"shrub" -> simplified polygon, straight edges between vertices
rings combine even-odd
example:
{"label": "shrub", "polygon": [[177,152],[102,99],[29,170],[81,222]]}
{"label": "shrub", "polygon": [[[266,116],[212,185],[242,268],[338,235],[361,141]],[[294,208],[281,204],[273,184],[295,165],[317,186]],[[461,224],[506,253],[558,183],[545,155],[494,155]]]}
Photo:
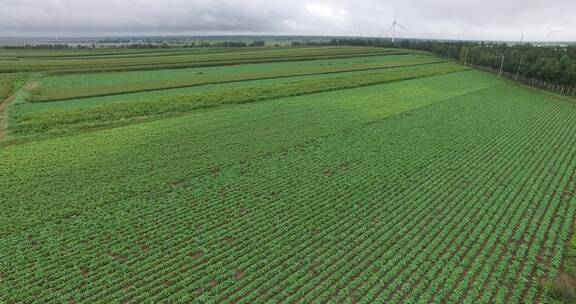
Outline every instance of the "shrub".
{"label": "shrub", "polygon": [[550,296],[564,303],[569,304],[576,304],[576,280],[569,275],[565,273],[561,273],[555,280],[550,281],[545,284],[545,288]]}

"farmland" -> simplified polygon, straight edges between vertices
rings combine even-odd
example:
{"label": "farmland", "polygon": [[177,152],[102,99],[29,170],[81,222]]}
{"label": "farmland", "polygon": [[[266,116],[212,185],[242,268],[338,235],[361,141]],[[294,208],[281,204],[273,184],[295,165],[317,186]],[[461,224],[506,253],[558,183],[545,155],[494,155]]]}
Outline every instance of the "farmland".
{"label": "farmland", "polygon": [[0,138],[0,303],[159,303],[557,303],[545,285],[563,272],[576,214],[576,100],[538,91],[420,52],[398,49],[359,47],[259,48],[132,50],[10,50],[0,62],[1,131]]}

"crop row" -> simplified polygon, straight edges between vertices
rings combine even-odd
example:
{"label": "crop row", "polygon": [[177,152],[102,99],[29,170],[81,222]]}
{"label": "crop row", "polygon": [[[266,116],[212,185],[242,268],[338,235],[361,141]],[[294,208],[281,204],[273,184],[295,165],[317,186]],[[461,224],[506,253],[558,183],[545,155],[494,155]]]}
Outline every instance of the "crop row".
{"label": "crop row", "polygon": [[[325,279],[327,278],[324,278],[320,279],[320,281],[325,282]],[[338,278],[339,281],[341,278],[342,277],[338,276],[334,278]],[[378,280],[373,280],[373,282],[381,282]],[[387,249],[388,250],[391,248],[387,248],[386,246],[383,247]],[[344,273],[346,273],[346,271],[344,270],[341,271]],[[397,256],[401,257],[404,255],[399,255]],[[456,217],[457,220],[460,217]],[[429,253],[426,251],[421,251],[424,252]],[[353,264],[351,265],[355,265],[357,264]],[[393,263],[392,263],[393,265],[395,264]],[[350,265],[349,263],[348,265]],[[305,292],[304,294],[306,294]],[[310,300],[309,298],[308,300]]]}
{"label": "crop row", "polygon": [[[366,233],[365,227],[367,218],[373,218],[375,214],[386,214],[395,209],[391,206],[368,204],[360,204],[355,208],[348,212],[363,212],[360,214],[353,214],[337,217],[332,217],[328,215],[320,216],[319,219],[332,221],[327,229],[320,232],[312,238],[298,245],[293,251],[313,250],[314,247],[319,246],[317,250],[325,251],[333,248],[345,243],[347,239],[354,240],[354,239],[361,240],[360,234]],[[341,204],[345,206],[347,200],[352,200],[361,202],[365,200],[370,201],[386,200],[386,196],[390,196],[394,195],[395,191],[391,191],[388,193],[377,194],[372,186],[355,188],[357,192],[345,192],[344,195],[332,200],[335,206],[339,206]],[[275,264],[281,265],[285,263],[292,266],[283,269],[282,274],[291,274],[295,271],[299,273],[307,274],[308,270],[297,263],[288,262],[284,261],[274,262],[271,266]],[[346,174],[353,175],[369,171],[370,161],[363,164],[354,164],[351,169],[347,169]],[[245,261],[249,263],[255,261],[251,258],[254,254],[250,252],[240,252],[239,255],[242,259],[242,261],[235,259],[229,259],[224,265],[231,263],[238,263]],[[346,239],[342,239],[338,239],[338,244],[322,244],[323,237],[334,235],[346,235]],[[260,285],[264,282],[256,282],[254,286],[260,286],[264,288],[268,287],[268,284],[273,285],[276,280],[270,280],[270,276],[264,276],[262,279],[267,281],[264,286]],[[269,235],[270,230],[265,234],[267,238],[258,243],[267,243],[274,239],[279,237],[279,235]],[[334,188],[340,189],[342,185],[345,186],[345,181],[331,180],[331,183],[334,184]],[[297,254],[292,254],[292,248],[286,258],[295,258],[304,255],[300,252]],[[365,181],[357,181],[360,185],[365,183],[372,185],[369,181],[370,177]],[[327,226],[316,220],[312,221],[320,226]],[[404,156],[408,158],[403,161],[413,161],[412,157]],[[399,172],[388,171],[393,176]],[[328,195],[318,190],[320,196]],[[288,222],[296,221],[298,219],[287,219]],[[295,238],[302,237],[297,234],[292,235]],[[348,223],[339,221],[341,220],[351,220]],[[320,264],[318,271],[324,268]],[[233,250],[241,250],[244,248],[236,248]],[[244,268],[241,264],[236,268]],[[332,188],[323,190],[329,192]],[[270,264],[269,258],[265,263]],[[278,256],[284,260],[285,256]],[[322,171],[321,167],[315,170]],[[387,208],[382,210],[378,210],[378,208]],[[384,196],[378,199],[378,195]],[[338,222],[332,222],[337,218]],[[349,263],[350,266],[357,264]],[[214,293],[220,292],[215,289]],[[386,151],[379,151],[382,153],[386,153]],[[344,180],[349,176],[345,175]],[[391,181],[392,185],[396,181]],[[403,209],[398,209],[395,211],[400,211]],[[386,222],[385,218],[381,221]],[[227,253],[222,252],[223,256]],[[348,245],[353,248],[355,246],[350,245]],[[355,205],[350,202],[351,206]],[[403,172],[408,174],[411,172]],[[434,183],[438,182],[434,179]],[[297,228],[292,230],[300,230]],[[258,238],[258,235],[253,236]],[[245,287],[250,289],[250,286]],[[356,194],[363,193],[363,195]],[[402,211],[409,211],[405,209]],[[370,227],[371,230],[375,228]],[[259,267],[253,267],[256,269]]]}
{"label": "crop row", "polygon": [[[142,197],[160,191],[165,184],[174,183],[242,160],[249,159],[322,136],[453,98],[492,86],[495,82],[489,77],[473,73],[451,74],[396,83],[383,86],[374,86],[284,99],[280,102],[251,103],[235,107],[227,107],[176,118],[51,140],[6,146],[0,159],[0,175],[3,181],[0,185],[0,194],[3,198],[0,218],[3,224],[0,228],[0,236],[21,229],[87,211],[96,206],[120,203],[133,196]],[[86,203],[77,205],[80,200]]]}
{"label": "crop row", "polygon": [[[522,293],[538,294],[540,280],[550,269],[539,260],[524,256],[530,251],[556,257],[554,241],[573,216],[575,208],[562,205],[562,200],[569,197],[554,195],[574,186],[570,179],[575,167],[574,106],[560,101],[527,97],[509,88],[499,87],[492,90],[422,109],[407,116],[376,122],[313,140],[301,145],[167,186],[164,196],[104,208],[87,216],[52,224],[1,240],[0,271],[4,281],[4,301],[34,299],[44,302],[81,301],[88,302],[141,301],[166,302],[312,302],[359,301],[365,303],[410,300],[417,302],[494,300],[518,303],[525,299]],[[531,281],[507,281],[503,279],[525,276]],[[509,288],[520,292],[506,297]],[[511,244],[525,238],[518,247]],[[510,98],[495,98],[508,93]],[[508,267],[523,262],[520,267]],[[543,267],[543,273],[533,271]]]}
{"label": "crop row", "polygon": [[[168,213],[167,215],[174,214],[172,213]],[[252,189],[257,191],[259,189]],[[166,213],[164,212],[160,214]]]}
{"label": "crop row", "polygon": [[[478,264],[473,268],[465,272],[461,272],[461,276],[454,279],[452,284],[460,284],[457,290],[450,288],[445,291],[452,296],[451,301],[457,301],[459,295],[460,299],[465,298],[470,292],[472,298],[475,292],[479,292],[485,297],[490,297],[491,293],[490,289],[486,285],[482,283],[474,288],[470,287],[479,284],[469,280],[475,280],[488,279],[484,283],[489,282],[493,284],[494,280],[492,277],[495,271],[486,270],[498,265],[502,268],[507,266],[507,262],[501,262],[504,257],[510,259],[509,255],[514,251],[511,247],[514,243],[518,242],[518,238],[523,237],[528,239],[527,244],[532,244],[531,233],[526,232],[525,229],[514,228],[516,224],[526,227],[526,224],[533,222],[538,223],[534,218],[540,216],[547,210],[545,204],[538,204],[543,210],[533,207],[540,202],[540,196],[551,191],[544,189],[536,190],[540,187],[545,187],[549,185],[546,181],[551,183],[550,176],[544,175],[547,173],[546,166],[554,165],[554,161],[559,161],[558,155],[566,155],[557,153],[553,151],[547,149],[539,151],[539,153],[548,153],[541,157],[540,162],[533,164],[534,169],[537,173],[523,180],[520,189],[529,189],[515,195],[523,195],[506,201],[513,202],[520,202],[523,207],[512,205],[506,207],[512,210],[514,217],[504,221],[499,225],[500,232],[494,232],[498,235],[505,239],[499,241],[488,238],[481,242],[484,251],[477,251],[474,255],[466,257],[469,261],[475,261],[482,258],[492,258],[491,262],[483,265],[488,268],[478,274],[481,269],[476,267],[482,265]],[[494,276],[500,280],[504,280],[504,276]],[[525,221],[528,217],[532,221]],[[512,277],[518,276],[515,272]],[[527,156],[519,155],[520,158]],[[565,133],[571,130],[564,130]],[[557,187],[559,184],[552,184]],[[561,151],[562,154],[567,151]],[[519,282],[510,282],[514,284]]]}
{"label": "crop row", "polygon": [[[405,276],[393,278],[397,281],[403,282],[403,284],[394,286],[384,283],[376,295],[382,297],[398,301],[402,291],[405,297],[407,292],[418,294],[426,284],[422,284],[428,274],[423,272],[432,271],[428,279],[437,278],[433,271],[452,269],[443,263],[453,263],[455,254],[463,254],[459,249],[471,240],[475,240],[474,249],[482,247],[482,243],[474,235],[491,235],[495,232],[486,232],[482,229],[498,226],[502,216],[496,216],[497,212],[505,212],[510,211],[508,207],[500,201],[511,193],[495,193],[491,190],[502,186],[502,182],[509,182],[523,167],[521,162],[508,162],[495,167],[484,167],[485,178],[475,179],[474,188],[468,189],[467,193],[468,197],[458,198],[457,201],[465,201],[476,208],[465,209],[468,215],[458,215],[450,216],[448,222],[452,221],[453,225],[461,225],[457,228],[445,228],[445,233],[451,237],[444,243],[445,247],[421,248],[413,259],[416,263],[411,264],[412,268],[408,267],[400,270]],[[478,222],[473,219],[481,219],[484,215],[493,216],[490,221]],[[516,150],[510,150],[512,156],[521,154],[523,146],[519,146]],[[466,165],[478,168],[474,161]],[[493,180],[500,175],[501,180]],[[514,134],[501,134],[506,137]],[[490,204],[482,204],[482,202],[490,202]],[[426,290],[430,293],[434,290]],[[529,137],[524,133],[524,137]]]}
{"label": "crop row", "polygon": [[[473,220],[468,215],[462,218],[466,219],[463,223],[472,228],[458,228],[459,234],[458,239],[452,239],[449,246],[446,246],[440,254],[434,257],[430,260],[435,262],[429,267],[424,267],[412,270],[420,272],[426,270],[433,270],[433,273],[418,273],[417,275],[411,274],[407,275],[406,282],[415,281],[411,287],[407,287],[402,285],[396,286],[396,289],[387,287],[388,290],[398,293],[401,289],[405,292],[411,289],[413,296],[424,290],[422,288],[430,288],[429,284],[420,285],[429,274],[429,279],[436,278],[439,271],[451,271],[452,268],[447,267],[440,262],[443,258],[447,258],[447,262],[452,261],[456,254],[462,254],[465,252],[459,252],[459,248],[471,239],[475,240],[474,249],[483,248],[482,242],[473,235],[478,235],[482,236],[487,235],[492,235],[493,232],[483,232],[483,227],[494,228],[501,222],[503,213],[509,211],[509,206],[501,204],[495,204],[489,205],[479,204],[483,201],[497,202],[502,199],[505,199],[506,195],[511,195],[511,193],[493,193],[494,186],[497,190],[502,184],[489,187],[483,181],[479,180],[476,190],[472,191],[472,195],[475,199],[470,203],[477,205],[480,209],[474,212],[475,216],[480,216],[489,212],[495,212],[500,210],[500,215],[493,214],[492,221],[488,221],[479,223]],[[515,166],[515,170],[519,170],[521,167],[518,162],[510,162],[505,165],[505,167]],[[508,182],[508,178],[512,178],[513,171],[508,171],[505,176],[499,179]],[[523,150],[520,148],[514,152],[517,155],[521,155]],[[433,294],[435,289],[427,290],[427,294]],[[488,178],[486,182],[490,182],[491,178]],[[481,189],[483,193],[476,193]],[[456,217],[460,221],[462,217]],[[464,231],[468,231],[468,233],[461,233]],[[429,250],[425,250],[427,255]],[[413,291],[413,287],[418,287]],[[514,134],[508,134],[509,137]],[[523,137],[527,137],[526,133]],[[523,189],[523,186],[518,187]]]}
{"label": "crop row", "polygon": [[[383,226],[379,224],[367,231],[360,227],[356,228],[363,234],[357,235],[351,232],[349,241],[354,242],[351,247],[355,250],[348,254],[348,259],[344,256],[335,256],[336,260],[331,263],[325,276],[319,276],[311,279],[302,275],[301,280],[311,280],[307,283],[303,281],[299,284],[295,284],[298,288],[288,293],[293,299],[302,300],[299,296],[305,295],[305,302],[313,301],[318,297],[324,298],[331,293],[330,299],[338,292],[343,292],[340,288],[346,289],[350,287],[348,280],[357,277],[368,268],[377,269],[382,266],[380,260],[389,261],[378,256],[379,252],[385,251],[394,252],[394,247],[404,246],[402,236],[404,232],[415,230],[407,224],[412,225],[421,224],[428,221],[422,219],[435,212],[429,208],[435,205],[433,201],[415,208],[398,208],[390,214],[384,210],[379,211],[375,210],[371,214],[387,214],[378,218],[378,222],[387,223]],[[421,181],[423,189],[430,189],[429,196],[434,197],[443,191],[442,184],[454,186],[454,184],[439,176],[429,176]],[[390,202],[397,204],[412,200],[420,193],[414,191],[410,193],[404,193],[399,197]],[[309,290],[301,288],[300,284],[311,285]],[[326,282],[336,273],[335,282]],[[463,155],[469,160],[474,159],[474,155]],[[327,290],[319,287],[320,282],[325,286],[330,286]],[[456,183],[460,182],[453,175],[452,180]],[[280,301],[283,297],[276,296],[275,300]],[[397,212],[403,213],[413,212],[400,216]],[[405,173],[417,175],[415,171]],[[405,241],[411,240],[407,234]],[[244,302],[249,302],[255,300],[251,298]],[[385,197],[381,201],[386,201],[390,199]],[[369,256],[362,257],[361,254],[369,254]],[[441,159],[435,161],[445,161],[448,159]],[[368,235],[367,239],[361,235]],[[401,224],[406,219],[407,223]],[[418,183],[418,179],[412,181]],[[435,208],[441,208],[438,204]],[[319,295],[322,291],[324,296]],[[364,248],[360,246],[371,246]],[[287,270],[287,274],[292,273]]]}

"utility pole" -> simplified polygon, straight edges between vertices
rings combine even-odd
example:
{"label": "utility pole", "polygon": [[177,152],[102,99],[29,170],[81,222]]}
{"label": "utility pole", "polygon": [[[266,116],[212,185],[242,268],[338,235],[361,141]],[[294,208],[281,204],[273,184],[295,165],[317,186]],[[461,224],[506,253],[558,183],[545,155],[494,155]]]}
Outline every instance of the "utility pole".
{"label": "utility pole", "polygon": [[521,67],[525,58],[525,56],[523,56],[522,55],[521,60],[519,64],[515,78],[515,81],[517,81],[519,76],[520,70]]}
{"label": "utility pole", "polygon": [[498,79],[500,79],[502,74],[504,61],[505,56],[503,54],[501,63],[500,68],[500,69],[498,77]]}

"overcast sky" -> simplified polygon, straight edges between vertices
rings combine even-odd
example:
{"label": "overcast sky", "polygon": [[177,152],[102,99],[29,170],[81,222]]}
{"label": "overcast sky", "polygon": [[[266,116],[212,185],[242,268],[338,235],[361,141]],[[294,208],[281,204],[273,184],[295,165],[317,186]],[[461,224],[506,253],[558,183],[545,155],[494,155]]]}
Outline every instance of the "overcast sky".
{"label": "overcast sky", "polygon": [[552,36],[552,40],[576,40],[576,0],[345,0],[0,0],[0,36],[34,36],[53,37],[151,35],[173,35],[266,34],[349,35],[380,36],[387,37],[391,35],[389,29],[394,17],[395,6],[398,8],[398,22],[407,28],[397,34],[402,37],[503,40],[519,40],[524,31],[527,40],[540,41],[545,40],[549,28],[558,32]]}

